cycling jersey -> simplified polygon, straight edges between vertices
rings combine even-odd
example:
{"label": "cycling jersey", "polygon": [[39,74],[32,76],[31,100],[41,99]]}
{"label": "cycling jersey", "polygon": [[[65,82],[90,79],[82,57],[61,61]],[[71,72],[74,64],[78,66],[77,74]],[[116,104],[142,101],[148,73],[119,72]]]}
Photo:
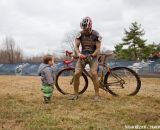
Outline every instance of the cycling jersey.
{"label": "cycling jersey", "polygon": [[101,37],[97,31],[93,30],[92,31],[90,34],[85,34],[83,31],[79,32],[76,38],[80,40],[82,48],[82,49],[81,53],[84,54],[90,54],[94,53],[94,52],[96,49],[96,42],[99,41],[101,42],[102,37]]}

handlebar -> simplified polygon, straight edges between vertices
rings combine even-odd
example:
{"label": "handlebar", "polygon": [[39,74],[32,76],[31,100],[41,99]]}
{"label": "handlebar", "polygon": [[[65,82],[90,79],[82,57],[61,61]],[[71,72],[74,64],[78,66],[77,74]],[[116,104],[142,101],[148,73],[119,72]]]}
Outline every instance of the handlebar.
{"label": "handlebar", "polygon": [[71,55],[74,53],[67,50],[66,51],[66,56],[70,56],[71,58]]}
{"label": "handlebar", "polygon": [[66,56],[68,56],[72,58],[69,60],[65,59],[63,60],[64,64],[68,65],[73,62],[74,58],[73,54],[72,56],[73,52],[66,50],[65,52]]}
{"label": "handlebar", "polygon": [[[73,62],[74,59],[78,59],[80,57],[78,56],[73,55],[73,52],[66,50],[65,52],[67,57],[68,56],[72,58],[69,60],[65,59],[63,60],[65,64],[69,64]],[[107,57],[112,55],[114,53],[100,53],[102,54],[98,54],[98,62],[102,62],[101,61],[105,62]],[[86,58],[86,59],[90,58],[90,56],[89,54]],[[91,55],[91,57],[92,57],[92,56]],[[105,58],[102,58],[103,57]]]}

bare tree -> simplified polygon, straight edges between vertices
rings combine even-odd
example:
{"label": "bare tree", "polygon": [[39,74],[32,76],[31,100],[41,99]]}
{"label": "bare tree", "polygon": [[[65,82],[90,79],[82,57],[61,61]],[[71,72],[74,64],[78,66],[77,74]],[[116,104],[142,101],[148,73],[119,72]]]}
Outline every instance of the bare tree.
{"label": "bare tree", "polygon": [[15,43],[15,40],[11,37],[6,37],[3,42],[1,46],[0,53],[0,60],[1,58],[0,62],[3,63],[8,63],[12,64],[13,63],[22,62],[23,56],[22,49],[21,51],[20,47],[17,47]]}
{"label": "bare tree", "polygon": [[23,53],[21,48],[19,47],[18,46],[14,52],[15,62],[17,63],[18,62],[22,62],[23,58]]}
{"label": "bare tree", "polygon": [[6,51],[4,51],[1,47],[0,54],[0,63],[8,63],[8,60],[6,58]]}
{"label": "bare tree", "polygon": [[65,34],[64,40],[63,41],[63,45],[64,43],[63,48],[66,48],[64,49],[69,48],[74,52],[75,52],[75,44],[74,46],[75,42],[75,39],[78,31],[74,30],[71,31]]}
{"label": "bare tree", "polygon": [[9,63],[14,63],[14,53],[15,43],[14,39],[10,37],[6,37],[3,44],[4,44],[4,49],[6,53],[7,57],[6,58],[8,59]]}

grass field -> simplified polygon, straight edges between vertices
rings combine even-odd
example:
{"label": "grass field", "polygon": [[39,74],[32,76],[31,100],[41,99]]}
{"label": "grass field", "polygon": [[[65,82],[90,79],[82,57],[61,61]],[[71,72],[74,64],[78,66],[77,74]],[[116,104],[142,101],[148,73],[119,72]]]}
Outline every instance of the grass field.
{"label": "grass field", "polygon": [[126,128],[126,126],[139,125],[139,127],[147,125],[146,130],[148,130],[150,126],[155,126],[160,125],[160,78],[142,78],[142,87],[140,91],[137,96],[131,97],[114,97],[107,93],[101,90],[100,93],[103,98],[100,102],[96,102],[91,99],[94,93],[92,82],[90,83],[89,88],[77,101],[73,101],[67,100],[67,96],[61,95],[55,88],[54,92],[54,96],[51,104],[43,104],[42,99],[40,88],[40,77],[12,76],[0,76],[0,130],[126,130],[130,130],[132,128]]}

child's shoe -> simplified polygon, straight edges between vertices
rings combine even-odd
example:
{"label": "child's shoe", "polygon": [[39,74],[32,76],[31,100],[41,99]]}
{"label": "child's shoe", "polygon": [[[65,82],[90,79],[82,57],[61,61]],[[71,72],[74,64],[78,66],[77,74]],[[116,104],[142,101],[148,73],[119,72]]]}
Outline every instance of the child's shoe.
{"label": "child's shoe", "polygon": [[51,98],[49,97],[44,96],[44,103],[50,103],[51,102]]}

